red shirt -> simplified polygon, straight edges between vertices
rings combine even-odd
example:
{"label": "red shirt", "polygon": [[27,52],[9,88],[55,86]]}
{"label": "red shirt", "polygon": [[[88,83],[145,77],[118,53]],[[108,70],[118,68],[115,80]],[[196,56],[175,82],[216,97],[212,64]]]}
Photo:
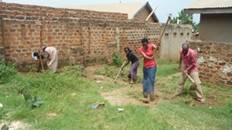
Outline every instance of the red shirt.
{"label": "red shirt", "polygon": [[[147,46],[148,46],[146,51],[143,47],[139,48],[139,52],[141,53],[142,52],[146,54],[146,55],[150,57],[153,56],[154,52],[154,48],[155,49],[152,44],[153,43],[148,43]],[[157,63],[156,63],[155,59],[148,59],[144,58],[144,68],[149,68],[156,67]]]}
{"label": "red shirt", "polygon": [[182,50],[180,51],[180,55],[182,59],[182,63],[184,66],[183,65],[184,69],[185,69],[189,68],[192,64],[193,66],[189,69],[188,73],[195,72],[193,71],[198,71],[197,66],[197,52],[193,50],[192,50],[190,47],[188,52],[184,57],[184,53],[183,55]]}

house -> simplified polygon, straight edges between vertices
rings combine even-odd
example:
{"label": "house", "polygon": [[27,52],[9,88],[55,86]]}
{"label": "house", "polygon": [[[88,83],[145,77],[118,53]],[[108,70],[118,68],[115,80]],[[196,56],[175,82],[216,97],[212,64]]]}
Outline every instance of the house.
{"label": "house", "polygon": [[[121,13],[123,13],[128,14],[128,18],[129,20],[138,21],[144,22],[149,15],[153,10],[149,2],[144,3],[140,2],[134,2],[132,3],[123,3],[105,4],[91,5],[81,6],[77,6],[73,5],[69,6],[65,6],[65,8],[81,9],[88,10],[104,12]],[[152,22],[156,23],[159,22],[159,21],[155,13],[152,13],[151,17],[148,20],[148,22]]]}
{"label": "house", "polygon": [[200,23],[199,30],[200,40],[205,41],[227,42],[232,42],[232,0],[195,0],[191,5],[184,9],[187,13],[196,14],[200,14]]}

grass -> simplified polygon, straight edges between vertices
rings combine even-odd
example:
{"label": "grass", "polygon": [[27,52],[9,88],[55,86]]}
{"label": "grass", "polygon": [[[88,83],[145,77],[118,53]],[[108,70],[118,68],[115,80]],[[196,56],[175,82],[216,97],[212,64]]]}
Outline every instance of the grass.
{"label": "grass", "polygon": [[[24,74],[16,74],[15,78],[3,84],[0,84],[0,102],[5,106],[0,111],[0,121],[10,121],[19,120],[30,124],[32,128],[43,130],[128,130],[139,130],[143,129],[148,130],[227,130],[232,129],[232,99],[231,95],[232,91],[230,88],[221,87],[208,84],[203,84],[203,89],[206,96],[210,103],[202,105],[198,104],[192,106],[185,102],[193,99],[187,94],[188,90],[186,88],[186,94],[182,97],[170,100],[161,99],[158,105],[156,105],[150,108],[148,107],[135,105],[117,106],[113,106],[109,103],[101,96],[101,92],[108,91],[122,87],[120,84],[115,84],[110,81],[106,81],[100,84],[86,78],[81,74],[84,73],[82,67],[74,66],[63,69],[66,70],[57,74],[50,73],[38,74],[34,73]],[[157,77],[158,75],[157,88],[162,94],[161,96],[171,94],[175,91],[179,78],[176,74],[177,72],[177,64],[169,62],[162,62],[159,63]],[[23,98],[18,92],[21,88],[25,88],[34,96],[41,96],[45,103],[39,108],[32,109],[27,106]],[[110,66],[105,66],[97,71],[97,73],[111,77],[117,73],[118,68]],[[97,102],[105,102],[106,106],[101,109],[93,110],[90,105]],[[124,107],[124,111],[120,113],[116,110],[120,107]],[[140,65],[139,76],[142,77],[142,67]],[[125,76],[127,71],[123,72]]]}

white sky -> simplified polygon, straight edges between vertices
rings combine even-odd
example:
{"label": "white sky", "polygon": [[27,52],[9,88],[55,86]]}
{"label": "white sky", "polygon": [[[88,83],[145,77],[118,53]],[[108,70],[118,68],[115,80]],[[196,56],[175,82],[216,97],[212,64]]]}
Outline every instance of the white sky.
{"label": "white sky", "polygon": [[[95,4],[110,3],[114,3],[125,2],[144,1],[148,1],[146,0],[2,0],[3,2],[16,3],[29,4],[42,5],[56,7],[63,7],[73,5],[82,5]],[[165,22],[169,14],[172,13],[173,16],[175,16],[184,8],[190,4],[193,0],[148,0],[154,9],[155,8],[158,6],[158,7],[155,13],[161,22]],[[199,17],[198,16],[194,16],[194,21],[197,22],[199,21]]]}

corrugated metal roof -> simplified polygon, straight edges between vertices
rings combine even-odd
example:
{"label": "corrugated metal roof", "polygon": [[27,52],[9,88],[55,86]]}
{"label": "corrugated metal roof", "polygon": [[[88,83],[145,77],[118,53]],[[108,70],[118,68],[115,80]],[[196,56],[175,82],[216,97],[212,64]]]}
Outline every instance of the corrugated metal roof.
{"label": "corrugated metal roof", "polygon": [[[107,4],[100,4],[94,5],[78,6],[75,5],[65,6],[65,8],[80,9],[96,11],[107,12],[119,13],[123,13],[128,14],[128,19],[130,19],[134,18],[134,17],[137,12],[148,4],[149,6],[149,8],[151,8],[150,4],[147,2],[135,2],[131,3],[123,3]],[[158,20],[156,16],[155,16],[157,20]]]}
{"label": "corrugated metal roof", "polygon": [[195,1],[191,4],[191,5],[186,8],[187,10],[190,9],[206,9],[217,8],[215,9],[220,8],[231,8],[232,6],[232,0],[197,0]]}

